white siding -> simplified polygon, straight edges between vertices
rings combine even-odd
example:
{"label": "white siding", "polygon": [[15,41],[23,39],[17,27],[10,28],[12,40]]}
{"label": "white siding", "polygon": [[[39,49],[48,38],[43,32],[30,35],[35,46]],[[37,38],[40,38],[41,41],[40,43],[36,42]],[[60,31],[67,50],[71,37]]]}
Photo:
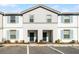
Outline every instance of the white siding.
{"label": "white siding", "polygon": [[61,20],[62,20],[61,17],[63,16],[58,16],[58,27],[77,27],[77,23],[78,17],[75,15],[72,16],[71,14],[72,18],[72,21],[74,22],[70,23],[62,23]]}
{"label": "white siding", "polygon": [[[78,39],[77,36],[77,28],[58,28],[58,32],[57,35],[58,39],[59,39],[64,42],[68,42],[73,40],[77,40]],[[66,29],[71,30],[73,30],[73,38],[71,39],[62,39],[61,36],[61,31]]]}
{"label": "white siding", "polygon": [[52,22],[57,22],[57,14],[54,13],[49,11],[42,8],[38,8],[34,10],[27,13],[23,14],[23,18],[24,22],[29,22],[29,17],[30,15],[34,15],[34,22],[47,22],[46,15],[52,15]]}
{"label": "white siding", "polygon": [[20,17],[19,15],[19,23],[9,23],[8,24],[7,19],[8,21],[7,16],[3,16],[3,26],[4,28],[9,27],[22,27],[23,20],[21,15]]}

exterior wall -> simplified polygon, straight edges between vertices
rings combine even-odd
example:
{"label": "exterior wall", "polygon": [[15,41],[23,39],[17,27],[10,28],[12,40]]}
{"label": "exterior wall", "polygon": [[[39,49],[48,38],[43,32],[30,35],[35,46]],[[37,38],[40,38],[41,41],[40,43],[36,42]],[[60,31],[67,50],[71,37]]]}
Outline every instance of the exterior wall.
{"label": "exterior wall", "polygon": [[0,14],[0,42],[2,42],[2,36],[3,36],[2,32],[3,20],[2,22],[3,18],[3,16],[4,15]]}
{"label": "exterior wall", "polygon": [[41,22],[39,23],[47,22],[46,19],[46,15],[52,15],[52,22],[56,23],[58,18],[56,17],[58,17],[57,14],[54,13],[49,11],[42,8],[38,8],[34,10],[27,13],[23,14],[23,19],[24,21],[22,22],[29,22],[29,17],[30,15],[34,15],[34,20],[35,24],[37,21],[38,23]]}
{"label": "exterior wall", "polygon": [[2,34],[3,30],[1,28],[0,31],[0,42],[2,42],[3,32]]}
{"label": "exterior wall", "polygon": [[[59,39],[63,42],[69,42],[73,40],[77,40],[76,41],[78,40],[77,34],[78,36],[77,29],[78,28],[58,28],[58,32],[57,35],[58,39]],[[61,31],[65,29],[72,30],[73,30],[73,37],[69,39],[62,39],[61,35]]]}
{"label": "exterior wall", "polygon": [[71,15],[72,17],[72,22],[70,23],[62,23],[62,18],[61,20],[62,16],[58,16],[58,27],[71,27],[69,28],[73,27],[77,27],[77,22],[78,18],[77,15]]}
{"label": "exterior wall", "polygon": [[[28,37],[27,36],[28,35],[27,32],[28,30],[38,30],[38,32],[39,32],[38,35],[39,37],[38,37],[38,40],[42,40],[42,36],[41,35],[42,35],[43,30],[52,30],[53,31],[53,42],[55,39],[57,39],[57,24],[43,24],[43,23],[42,24],[34,24],[34,23],[24,24],[23,27],[24,28],[23,31],[24,31],[24,35],[25,36],[24,39],[27,39],[27,41],[29,41]],[[39,34],[39,33],[41,33]],[[41,35],[40,34],[41,34]]]}
{"label": "exterior wall", "polygon": [[3,16],[3,26],[4,28],[13,27],[22,27],[23,23],[22,25],[23,21],[22,16],[19,16],[19,22],[17,23],[9,23],[7,22],[8,20],[7,16]]}
{"label": "exterior wall", "polygon": [[[23,28],[4,28],[3,31],[3,39],[6,40],[11,40],[13,42],[17,40],[20,41],[18,40],[23,40]],[[19,32],[18,38],[19,37],[20,38],[16,39],[8,39],[7,32],[9,30],[18,30]]]}
{"label": "exterior wall", "polygon": [[[19,16],[19,23],[13,23],[15,24],[9,23],[7,23],[7,19],[8,21],[7,16],[4,16],[0,15],[0,20],[1,18],[0,23],[0,41],[1,43],[1,39],[9,40],[7,37],[7,30],[19,30],[19,38],[14,40],[10,40],[12,41],[19,40],[17,41],[21,40],[25,40],[25,42],[29,42],[28,31],[29,30],[37,30],[38,32],[38,42],[43,39],[43,30],[52,30],[53,36],[52,34],[53,40],[54,43],[55,41],[55,40],[59,39],[63,42],[70,42],[72,40],[79,40],[79,36],[78,38],[79,34],[79,16],[77,15],[71,15],[73,20],[73,21],[74,22],[70,23],[65,24],[67,23],[62,23],[61,20],[61,15],[58,16],[56,13],[52,12],[49,11],[42,8],[38,8],[36,9],[31,11],[23,14],[23,16]],[[73,30],[73,38],[71,39],[62,39],[61,36],[61,30],[63,30],[66,29]],[[46,15],[52,15],[52,22],[51,23],[47,23],[47,19]],[[34,22],[32,23],[29,22],[29,17],[30,15],[34,15]],[[3,24],[3,28],[2,30],[2,26]],[[3,19],[3,23],[2,21]]]}
{"label": "exterior wall", "polygon": [[3,21],[2,22],[3,18],[3,16],[4,15],[0,14],[0,29],[2,29],[2,25]]}
{"label": "exterior wall", "polygon": [[[24,39],[28,39],[26,40],[29,41],[29,38],[27,37],[28,33],[27,35],[28,32],[26,31],[31,30],[38,30],[38,41],[44,39],[42,38],[43,34],[42,36],[43,30],[52,30],[53,32],[53,42],[56,38],[57,40],[57,33],[56,35],[57,31],[57,28],[58,16],[57,14],[49,11],[42,8],[38,8],[34,10],[27,13],[23,14],[23,21],[24,25],[23,23],[24,33],[24,37],[25,35]],[[48,15],[52,15],[52,22],[51,23],[47,23],[47,19],[46,16]],[[32,23],[29,22],[29,17],[30,15],[34,15],[34,22]]]}
{"label": "exterior wall", "polygon": [[78,40],[79,42],[79,15],[76,17],[78,17],[78,21],[77,22],[78,26],[77,28],[78,34],[77,32],[78,36],[77,34]]}

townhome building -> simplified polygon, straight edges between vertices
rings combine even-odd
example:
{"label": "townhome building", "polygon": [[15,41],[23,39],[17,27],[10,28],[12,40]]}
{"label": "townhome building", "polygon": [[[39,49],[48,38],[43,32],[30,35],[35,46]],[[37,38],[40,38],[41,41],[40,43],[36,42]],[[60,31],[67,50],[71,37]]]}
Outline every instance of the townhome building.
{"label": "townhome building", "polygon": [[73,40],[77,42],[79,41],[79,36],[78,38],[79,34],[79,12],[64,12],[58,11],[47,6],[43,5],[37,5],[35,6],[34,6],[31,8],[25,10],[19,13],[2,13],[1,11],[0,16],[0,42],[4,42],[9,41],[12,43],[20,42],[27,43],[33,43],[31,42],[37,43],[41,42],[54,43],[58,40],[60,40],[60,42],[65,42],[63,43],[70,42]]}

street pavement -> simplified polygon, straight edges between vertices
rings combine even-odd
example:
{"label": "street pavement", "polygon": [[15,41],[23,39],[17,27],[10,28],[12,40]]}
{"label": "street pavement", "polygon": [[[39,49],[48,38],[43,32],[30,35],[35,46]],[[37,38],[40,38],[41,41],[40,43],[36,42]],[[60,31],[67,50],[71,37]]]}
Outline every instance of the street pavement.
{"label": "street pavement", "polygon": [[58,46],[60,47],[56,46],[31,46],[28,45],[24,46],[5,46],[7,47],[3,46],[5,47],[0,47],[0,54],[79,54],[79,46],[73,46],[75,47],[71,46]]}

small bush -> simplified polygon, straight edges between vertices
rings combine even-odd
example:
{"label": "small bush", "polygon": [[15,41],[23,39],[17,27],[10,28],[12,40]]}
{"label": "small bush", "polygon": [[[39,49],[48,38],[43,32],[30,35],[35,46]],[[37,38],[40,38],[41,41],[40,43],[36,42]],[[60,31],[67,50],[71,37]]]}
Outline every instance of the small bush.
{"label": "small bush", "polygon": [[35,41],[36,42],[38,42],[37,38]]}
{"label": "small bush", "polygon": [[40,44],[44,44],[47,43],[42,40],[39,40],[41,41],[37,43]]}
{"label": "small bush", "polygon": [[77,43],[75,42],[77,41],[73,40],[69,43]]}
{"label": "small bush", "polygon": [[55,41],[55,43],[59,44],[60,42],[59,38],[58,40]]}
{"label": "small bush", "polygon": [[6,40],[6,43],[10,43],[10,40]]}
{"label": "small bush", "polygon": [[18,43],[18,40],[16,40],[15,43]]}
{"label": "small bush", "polygon": [[25,43],[24,40],[21,40],[20,44],[21,43]]}
{"label": "small bush", "polygon": [[6,39],[4,42],[3,40],[3,43],[7,43]]}
{"label": "small bush", "polygon": [[10,40],[6,40],[4,41],[2,42],[4,43],[11,43]]}

